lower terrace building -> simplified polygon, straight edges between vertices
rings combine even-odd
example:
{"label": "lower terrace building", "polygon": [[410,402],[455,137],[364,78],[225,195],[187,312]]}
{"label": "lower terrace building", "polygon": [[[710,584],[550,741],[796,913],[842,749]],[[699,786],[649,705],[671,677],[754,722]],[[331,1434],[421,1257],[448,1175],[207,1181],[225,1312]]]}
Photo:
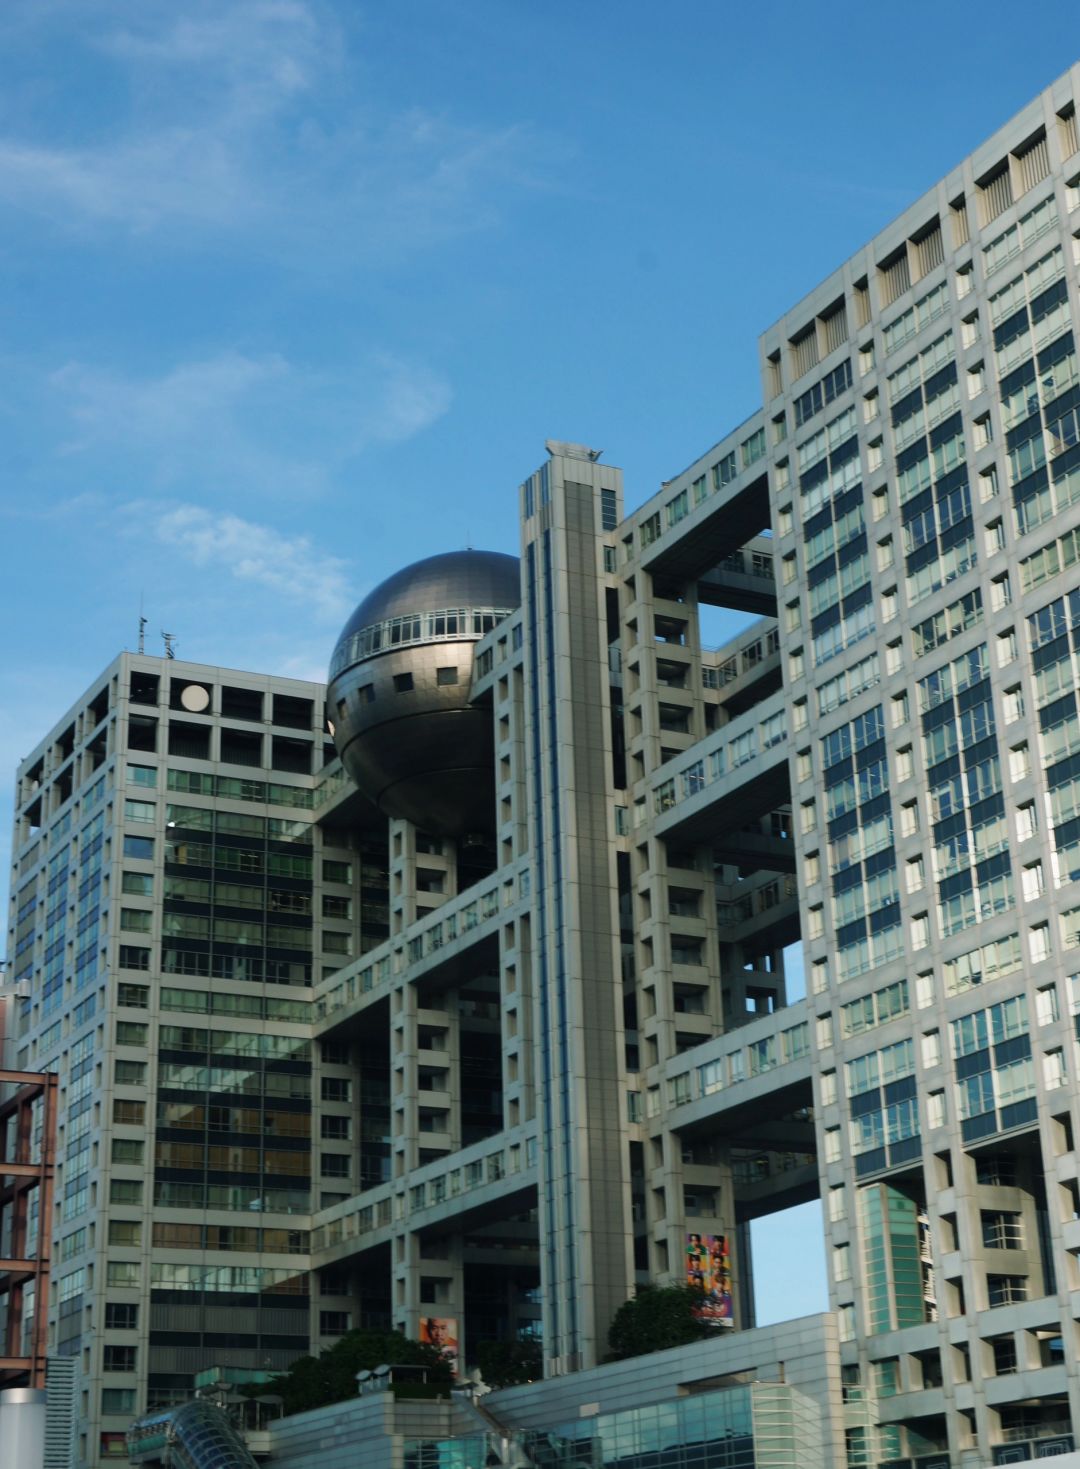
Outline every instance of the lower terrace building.
{"label": "lower terrace building", "polygon": [[[738,1379],[736,1338],[754,1327],[750,1221],[820,1196],[836,1339],[828,1411],[850,1465],[978,1466],[1066,1454],[1080,1413],[1080,1195],[1076,1151],[1080,988],[1080,708],[1080,374],[1077,370],[1080,161],[1074,68],[761,337],[763,409],[632,513],[623,508],[621,475],[586,447],[558,442],[520,490],[521,567],[475,552],[432,558],[391,577],[357,609],[333,654],[326,710],[342,758],[323,764],[322,690],[125,655],[21,770],[13,955],[31,990],[21,1021],[27,1067],[58,1064],[67,1099],[58,1188],[55,1348],[82,1358],[89,1462],[125,1414],[185,1392],[192,1373],[238,1349],[275,1365],[356,1325],[389,1323],[446,1342],[467,1365],[485,1340],[536,1336],[549,1379],[595,1368],[615,1309],[643,1283],[695,1282],[716,1332],[718,1372]],[[717,652],[702,644],[702,607],[747,613],[746,630]],[[801,940],[808,994],[789,1000],[785,955]],[[769,1353],[747,1336],[747,1369]]]}

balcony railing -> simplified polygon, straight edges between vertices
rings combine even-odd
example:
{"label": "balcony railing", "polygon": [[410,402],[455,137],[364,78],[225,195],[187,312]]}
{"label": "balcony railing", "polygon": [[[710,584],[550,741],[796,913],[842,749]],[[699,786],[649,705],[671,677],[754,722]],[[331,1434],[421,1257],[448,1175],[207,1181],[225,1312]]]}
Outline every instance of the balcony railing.
{"label": "balcony railing", "polygon": [[732,901],[721,901],[717,903],[717,915],[720,925],[727,928],[738,926],[775,907],[798,896],[797,878],[791,874],[784,874]]}
{"label": "balcony railing", "polygon": [[389,941],[367,956],[366,962],[352,973],[335,976],[336,984],[316,997],[315,1020],[323,1020],[352,1004],[362,996],[389,984],[393,976],[403,973],[408,967],[433,955],[449,944],[498,918],[500,912],[529,897],[531,890],[531,871],[525,867],[513,878],[493,883],[477,895],[470,890],[438,910],[438,916],[432,915],[403,944],[400,939]]}
{"label": "balcony railing", "polygon": [[[706,787],[757,761],[762,754],[785,743],[788,739],[787,714],[782,701],[778,698],[758,707],[754,720],[742,716],[708,738],[708,752],[689,762],[653,788],[653,810],[658,816],[695,796]],[[770,711],[761,718],[762,708]]]}

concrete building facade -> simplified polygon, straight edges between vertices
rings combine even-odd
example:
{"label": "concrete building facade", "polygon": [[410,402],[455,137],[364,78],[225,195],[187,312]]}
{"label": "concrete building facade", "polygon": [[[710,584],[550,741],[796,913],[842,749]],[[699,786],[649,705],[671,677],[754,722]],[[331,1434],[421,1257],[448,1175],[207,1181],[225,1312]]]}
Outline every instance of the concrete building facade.
{"label": "concrete building facade", "polygon": [[[761,337],[762,409],[630,513],[619,473],[586,446],[557,442],[520,488],[520,602],[513,609],[471,591],[451,607],[427,563],[399,574],[350,626],[327,713],[342,739],[395,720],[424,780],[442,754],[416,721],[459,708],[490,721],[491,782],[461,778],[428,832],[391,796],[400,769],[366,787],[363,766],[325,759],[321,689],[124,655],[21,769],[13,939],[26,1067],[59,1065],[67,1103],[58,1194],[55,1350],[80,1355],[88,1380],[86,1459],[111,1413],[167,1404],[197,1367],[231,1363],[241,1307],[252,1315],[243,1352],[280,1366],[310,1339],[325,1346],[356,1325],[391,1325],[441,1343],[468,1365],[486,1341],[537,1339],[547,1379],[592,1380],[616,1308],[644,1284],[694,1284],[722,1378],[772,1358],[754,1323],[752,1220],[820,1196],[830,1283],[829,1462],[928,1469],[1016,1462],[1071,1453],[1080,1405],[1080,1179],[1077,1174],[1080,851],[1080,376],[1077,365],[1080,166],[1075,67]],[[717,651],[703,641],[709,607],[747,615],[746,626]],[[243,1112],[254,1097],[274,1120],[249,1142]],[[794,944],[802,943],[806,995],[788,994]]]}
{"label": "concrete building facade", "polygon": [[[384,1023],[391,1070],[391,1179],[327,1212],[316,1222],[313,1259],[352,1320],[365,1318],[365,1270],[392,1281],[391,1319],[413,1334],[431,1314],[450,1320],[467,1359],[483,1333],[536,1330],[525,1303],[538,1296],[548,1375],[596,1364],[614,1306],[644,1281],[701,1283],[718,1333],[753,1326],[750,1220],[808,1197],[821,1196],[851,1464],[1014,1462],[1071,1450],[1076,1396],[1076,1074],[1077,943],[1075,623],[1080,426],[1075,350],[1080,182],[1072,71],[761,337],[764,409],[627,515],[619,476],[583,446],[549,443],[549,461],[521,487],[522,605],[477,645],[471,696],[495,721],[497,852],[491,875],[465,887],[444,845],[445,880],[414,908],[413,832],[391,826],[392,934],[385,946],[317,988],[316,1035],[349,1048]],[[468,1143],[458,1128],[461,1020],[482,992],[499,1039],[502,1093],[487,1136]],[[759,615],[719,653],[702,646],[703,605]],[[804,946],[808,996],[788,1005],[784,959],[796,939]]]}
{"label": "concrete building facade", "polygon": [[[51,1219],[52,1287],[49,1353],[77,1365],[78,1464],[125,1458],[124,1431],[136,1412],[189,1398],[195,1373],[209,1360],[235,1366],[282,1368],[309,1347],[309,1220],[322,1201],[311,1168],[312,1088],[320,1085],[310,1026],[313,969],[348,961],[362,888],[374,935],[386,880],[312,817],[316,776],[325,759],[322,687],[124,653],[97,680],[19,767],[9,952],[15,988],[14,1062],[60,1077],[55,1203]],[[331,1094],[326,1115],[342,1112]]]}

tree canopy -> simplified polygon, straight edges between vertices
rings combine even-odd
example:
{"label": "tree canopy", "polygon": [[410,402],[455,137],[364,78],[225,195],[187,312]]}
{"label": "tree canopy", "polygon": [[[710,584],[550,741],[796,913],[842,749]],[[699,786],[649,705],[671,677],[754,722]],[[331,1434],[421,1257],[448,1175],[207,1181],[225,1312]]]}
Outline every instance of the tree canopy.
{"label": "tree canopy", "polygon": [[646,1286],[617,1310],[610,1327],[608,1341],[612,1359],[619,1360],[693,1342],[710,1335],[710,1328],[694,1314],[701,1301],[701,1292],[686,1286],[656,1287]]}
{"label": "tree canopy", "polygon": [[[422,1366],[428,1369],[428,1382],[449,1386],[453,1383],[450,1364],[437,1347],[414,1341],[395,1331],[357,1328],[316,1356],[301,1357],[283,1374],[275,1378],[269,1389],[283,1398],[285,1415],[298,1413],[356,1396],[357,1391],[356,1374],[362,1370],[372,1370],[381,1364]],[[250,1391],[252,1396],[269,1390],[265,1387]]]}
{"label": "tree canopy", "polygon": [[543,1376],[542,1351],[540,1343],[534,1340],[515,1340],[511,1341],[484,1341],[479,1343],[477,1350],[477,1361],[483,1381],[493,1388],[500,1388],[537,1380]]}

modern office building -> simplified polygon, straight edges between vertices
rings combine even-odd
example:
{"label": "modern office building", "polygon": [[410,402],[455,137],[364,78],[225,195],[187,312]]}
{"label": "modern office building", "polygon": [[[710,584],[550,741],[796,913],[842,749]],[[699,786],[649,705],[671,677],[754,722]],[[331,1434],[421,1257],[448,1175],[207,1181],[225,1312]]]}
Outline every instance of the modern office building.
{"label": "modern office building", "polygon": [[[317,986],[315,1034],[359,1076],[357,1127],[377,1076],[390,1117],[390,1178],[321,1214],[312,1252],[328,1321],[359,1323],[385,1311],[412,1335],[441,1317],[468,1361],[486,1336],[540,1332],[547,1375],[590,1368],[602,1358],[612,1311],[643,1282],[695,1281],[718,1334],[753,1327],[750,1220],[820,1195],[851,1464],[1012,1462],[1071,1449],[1077,1409],[1080,1213],[1076,1158],[1080,913],[1080,734],[1073,649],[1080,625],[1080,394],[1075,347],[1080,178],[1073,70],[761,336],[762,410],[628,514],[619,474],[584,447],[557,443],[521,490],[521,604],[477,643],[467,701],[494,725],[494,802],[432,838],[400,818],[359,757],[349,767],[390,818],[391,935],[384,945]],[[449,608],[420,573],[406,615],[339,649],[338,722],[395,717],[442,685],[439,618]],[[759,615],[719,653],[702,645],[703,605]],[[787,1005],[784,953],[802,939],[808,996]],[[491,832],[490,872],[461,874],[470,826]],[[473,1089],[480,1039],[501,1064],[485,1081],[486,1116]]]}
{"label": "modern office building", "polygon": [[[634,511],[624,508],[621,475],[587,447],[556,442],[520,489],[521,561],[459,552],[399,571],[360,604],[333,653],[326,712],[342,757],[324,764],[320,689],[124,655],[21,769],[13,953],[32,990],[21,1022],[28,1068],[59,1062],[65,1091],[54,1345],[84,1362],[89,1460],[127,1412],[179,1398],[199,1366],[283,1363],[307,1338],[326,1345],[354,1325],[387,1324],[446,1344],[467,1365],[487,1340],[537,1338],[547,1376],[598,1385],[577,1413],[606,1412],[600,1364],[613,1312],[644,1283],[693,1283],[715,1335],[717,1391],[796,1358],[754,1330],[752,1220],[821,1197],[832,1316],[804,1333],[831,1459],[855,1466],[978,1466],[1067,1454],[1080,1413],[1080,1190],[1074,1132],[1080,1124],[1080,709],[1080,375],[1077,370],[1080,168],[1075,67],[761,336],[762,409]],[[747,615],[746,627],[718,651],[705,645],[710,607]],[[696,1359],[668,1396],[707,1384]],[[808,993],[787,994],[797,941]],[[314,1073],[313,1145],[305,1132]]]}
{"label": "modern office building", "polygon": [[127,1457],[122,1433],[136,1411],[189,1398],[195,1373],[208,1361],[255,1368],[284,1367],[309,1346],[308,1251],[312,1198],[311,1092],[320,1083],[311,1059],[311,967],[345,962],[363,892],[368,932],[377,942],[386,878],[355,846],[312,820],[316,775],[324,761],[323,691],[319,686],[126,653],[101,674],[19,768],[10,939],[17,1069],[58,1072],[60,1083],[55,1203],[51,1220],[52,1264],[51,1355],[77,1363],[80,1465]]}

